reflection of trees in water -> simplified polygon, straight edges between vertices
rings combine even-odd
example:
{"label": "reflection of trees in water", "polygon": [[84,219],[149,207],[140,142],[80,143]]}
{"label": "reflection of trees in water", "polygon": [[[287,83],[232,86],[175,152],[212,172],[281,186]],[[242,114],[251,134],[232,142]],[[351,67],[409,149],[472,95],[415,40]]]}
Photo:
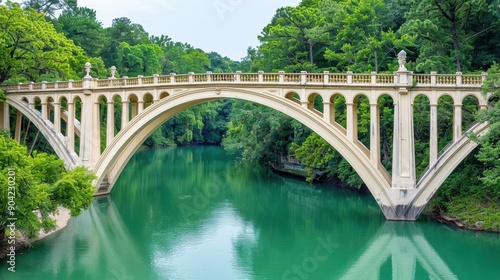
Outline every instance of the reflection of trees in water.
{"label": "reflection of trees in water", "polygon": [[[143,256],[143,252],[138,248],[137,241],[128,231],[112,201],[106,198],[94,199],[89,209],[77,217],[72,219],[65,229],[42,241],[36,246],[41,246],[40,251],[35,250],[34,254],[40,253],[44,256],[30,256],[29,261],[34,261],[37,268],[36,279],[129,279],[138,275],[148,275],[148,268]],[[32,273],[29,269],[20,269],[15,274],[23,279],[34,279]],[[29,267],[30,263],[23,263],[24,268]],[[44,270],[38,269],[43,264]]]}
{"label": "reflection of trees in water", "polygon": [[[290,269],[291,264],[302,262],[305,257],[304,252],[308,252],[312,255],[318,244],[318,239],[325,239],[330,238],[340,246],[316,272],[320,274],[326,271],[330,271],[341,264],[345,265],[344,252],[352,252],[358,250],[359,244],[370,238],[380,225],[379,209],[371,197],[358,195],[344,190],[329,190],[300,181],[282,177],[272,174],[264,175],[264,186],[257,187],[253,186],[241,187],[234,195],[233,205],[243,218],[251,222],[258,233],[256,244],[240,242],[234,251],[247,257],[251,251],[253,270],[257,275],[274,275],[277,271],[284,272]],[[247,182],[260,171],[253,170],[246,174],[238,173],[238,177],[246,178]],[[345,236],[349,236],[355,232],[356,239],[345,240]],[[241,258],[238,262],[243,266],[249,259]],[[360,220],[365,224],[360,227]]]}

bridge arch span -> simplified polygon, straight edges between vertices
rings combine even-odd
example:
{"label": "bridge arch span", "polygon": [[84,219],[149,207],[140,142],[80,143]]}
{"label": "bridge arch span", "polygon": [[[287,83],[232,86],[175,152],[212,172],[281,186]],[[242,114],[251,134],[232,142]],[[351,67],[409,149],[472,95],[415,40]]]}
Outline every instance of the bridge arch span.
{"label": "bridge arch span", "polygon": [[95,174],[99,178],[96,185],[96,193],[99,193],[99,188],[106,178],[110,186],[104,193],[109,193],[119,175],[138,148],[151,133],[169,119],[187,108],[201,103],[218,99],[231,98],[240,99],[261,104],[277,110],[294,118],[310,128],[332,145],[353,167],[363,180],[379,204],[383,204],[387,207],[392,207],[393,205],[387,192],[391,185],[390,178],[371,163],[368,150],[360,145],[356,145],[349,141],[344,132],[324,121],[320,116],[309,110],[305,110],[299,105],[294,102],[269,93],[262,93],[245,89],[225,88],[221,89],[207,88],[205,89],[189,90],[181,92],[163,99],[151,105],[124,127],[105,150],[94,167]]}
{"label": "bridge arch span", "polygon": [[7,100],[10,105],[20,112],[30,120],[37,128],[40,132],[46,139],[54,150],[57,156],[64,161],[66,167],[71,169],[75,167],[80,163],[78,157],[75,152],[70,152],[66,147],[65,140],[60,137],[42,118],[40,113],[36,110],[29,108],[29,104],[7,96]]}
{"label": "bridge arch span", "polygon": [[[461,136],[459,140],[455,142],[440,153],[436,163],[428,168],[421,176],[418,181],[416,186],[417,190],[416,194],[410,203],[410,205],[426,205],[446,179],[465,158],[467,156],[478,146],[478,143],[470,138],[470,134],[473,134],[480,138],[489,131],[489,124],[485,122],[482,123],[477,123],[472,126]],[[422,211],[424,207],[419,207],[420,211]]]}

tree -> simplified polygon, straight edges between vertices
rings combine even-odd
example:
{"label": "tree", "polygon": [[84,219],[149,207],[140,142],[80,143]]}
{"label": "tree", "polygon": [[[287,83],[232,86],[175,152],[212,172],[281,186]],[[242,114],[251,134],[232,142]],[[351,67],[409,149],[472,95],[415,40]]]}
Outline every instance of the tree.
{"label": "tree", "polygon": [[150,44],[142,44],[131,46],[125,42],[121,42],[117,50],[118,57],[116,66],[121,70],[120,75],[135,76],[141,75],[146,76],[151,76],[155,74],[160,74],[162,70],[162,66],[161,62],[163,58],[163,53],[161,49],[158,45]]}
{"label": "tree", "polygon": [[489,110],[482,112],[481,119],[483,121],[488,121],[490,126],[487,134],[483,136],[480,140],[481,147],[477,155],[477,159],[486,166],[480,179],[483,185],[482,189],[485,198],[498,204],[500,204],[500,102],[497,101],[500,99],[500,67],[498,64],[494,64],[488,72],[488,75],[484,84],[483,85],[483,94],[491,93],[494,95],[490,98],[494,101],[493,107]]}
{"label": "tree", "polygon": [[[446,0],[442,1],[430,0],[412,0],[410,10],[406,16],[407,20],[402,28],[404,32],[417,36],[417,43],[419,51],[419,55],[416,61],[416,70],[420,72],[437,71],[443,73],[471,70],[472,57],[476,39],[479,45],[496,42],[491,40],[478,40],[485,39],[482,35],[494,29],[498,31],[498,27],[493,23],[499,19],[493,15],[492,9],[495,1],[479,0]],[[499,35],[490,34],[495,38]]]}
{"label": "tree", "polygon": [[389,12],[389,8],[383,0],[346,0],[342,1],[325,1],[325,7],[321,9],[328,14],[333,14],[331,23],[335,29],[336,35],[332,45],[325,52],[324,58],[333,63],[335,71],[341,71],[346,68],[351,71],[358,72],[364,72],[373,71],[377,72],[397,69],[395,61],[398,52],[402,49],[406,49],[413,44],[414,37],[407,35],[399,35],[390,27],[395,25],[387,15]]}
{"label": "tree", "polygon": [[194,47],[188,44],[178,42],[174,42],[167,36],[162,35],[161,37],[153,36],[151,40],[153,43],[160,46],[164,54],[163,65],[163,73],[166,74],[172,73],[183,74],[187,74],[188,72],[203,73],[211,68],[209,56],[202,50]]}
{"label": "tree", "polygon": [[306,181],[312,182],[316,175],[316,170],[324,170],[332,159],[334,158],[335,152],[332,146],[317,134],[313,133],[303,142],[301,146],[293,142],[290,148],[290,155],[298,159],[304,166],[307,172],[307,176]]}
{"label": "tree", "polygon": [[230,120],[226,134],[222,142],[222,146],[228,151],[232,153],[241,153],[242,161],[248,163],[252,162],[267,165],[278,162],[278,155],[288,155],[289,145],[294,141],[301,144],[312,131],[299,122],[278,111],[262,105],[240,100],[235,100],[233,104],[233,109],[230,116]]}
{"label": "tree", "polygon": [[82,48],[87,56],[98,57],[104,46],[106,44],[107,38],[101,23],[97,21],[96,15],[96,11],[85,7],[79,7],[77,8],[63,11],[61,15],[54,22],[55,27],[59,32],[63,32],[67,38],[73,40],[74,43]]}
{"label": "tree", "polygon": [[316,58],[321,58],[321,54],[329,40],[329,30],[325,25],[325,16],[320,11],[317,4],[318,1],[314,1],[311,5],[301,5],[297,7],[286,7],[278,9],[271,23],[266,26],[259,37],[261,44],[258,51],[265,66],[261,70],[271,71],[284,70],[290,72],[298,72],[302,70],[307,70],[311,71],[315,70]]}
{"label": "tree", "polygon": [[34,9],[38,12],[43,13],[49,17],[55,18],[56,13],[61,10],[65,10],[66,11],[78,8],[77,7],[77,0],[26,0],[22,2],[22,3],[25,8],[30,9]]}
{"label": "tree", "polygon": [[18,4],[12,4],[12,7],[0,6],[0,62],[0,84],[11,78],[21,79],[19,77],[24,77],[31,81],[38,81],[40,76],[50,74],[54,75],[62,79],[75,79],[79,78],[75,69],[82,68],[87,58],[84,57],[82,49],[76,46],[72,41],[65,38],[63,34],[57,33],[52,24],[46,21],[44,15],[33,10],[24,10],[20,8]]}
{"label": "tree", "polygon": [[[0,137],[0,238],[2,247],[6,246],[5,240],[6,236],[11,234],[6,227],[7,218],[16,218],[16,230],[28,238],[36,237],[40,229],[47,231],[55,229],[55,221],[50,215],[56,214],[58,205],[68,208],[73,216],[80,214],[82,210],[90,206],[94,192],[92,182],[96,177],[84,167],[78,167],[70,171],[65,170],[63,162],[52,155],[34,152],[33,156],[29,156],[26,147],[19,144],[5,132],[1,132]],[[9,208],[9,205],[16,208]]]}
{"label": "tree", "polygon": [[118,55],[117,54],[119,45],[124,42],[132,46],[140,44],[150,44],[149,35],[140,24],[136,24],[131,22],[131,20],[125,17],[113,19],[111,27],[104,29],[108,39],[105,45],[100,54],[106,66],[110,67],[117,64]]}

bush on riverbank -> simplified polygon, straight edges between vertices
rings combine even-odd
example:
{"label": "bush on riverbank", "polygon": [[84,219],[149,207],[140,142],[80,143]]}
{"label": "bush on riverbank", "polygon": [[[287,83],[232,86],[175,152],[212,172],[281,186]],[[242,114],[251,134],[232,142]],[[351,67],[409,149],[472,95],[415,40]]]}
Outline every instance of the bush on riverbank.
{"label": "bush on riverbank", "polygon": [[37,237],[41,228],[46,232],[54,229],[57,221],[52,217],[56,214],[58,206],[62,206],[70,210],[72,216],[76,216],[89,206],[93,198],[94,190],[92,182],[96,177],[86,167],[77,167],[72,170],[65,170],[63,161],[52,155],[34,152],[33,155],[29,155],[26,147],[19,144],[14,140],[10,138],[7,132],[1,130],[0,138],[0,253],[7,246],[20,247],[19,241],[21,237],[29,239]]}

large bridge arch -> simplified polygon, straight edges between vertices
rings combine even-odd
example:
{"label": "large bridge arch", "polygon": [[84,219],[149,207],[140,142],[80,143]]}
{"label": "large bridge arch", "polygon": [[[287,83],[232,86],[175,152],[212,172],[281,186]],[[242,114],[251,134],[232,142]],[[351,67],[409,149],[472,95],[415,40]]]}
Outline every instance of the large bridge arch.
{"label": "large bridge arch", "polygon": [[111,184],[105,193],[110,193],[117,178],[135,152],[148,136],[163,123],[180,112],[190,107],[201,103],[218,99],[229,98],[240,99],[261,104],[282,112],[306,125],[332,145],[353,167],[363,180],[379,204],[389,207],[394,207],[387,192],[391,186],[390,179],[381,171],[370,162],[369,154],[365,150],[349,141],[345,134],[334,126],[329,124],[312,111],[306,110],[294,102],[272,94],[262,93],[246,89],[226,88],[219,89],[212,88],[187,90],[162,99],[146,109],[129,123],[115,138],[105,150],[94,167],[95,174],[99,178],[96,185],[96,194],[104,181]]}
{"label": "large bridge arch", "polygon": [[7,96],[7,103],[20,112],[30,120],[30,122],[34,124],[40,132],[46,139],[54,150],[57,156],[64,161],[66,167],[71,169],[79,165],[79,161],[78,156],[74,153],[70,152],[66,147],[65,141],[56,132],[52,129],[53,127],[47,125],[47,124],[42,118],[41,114],[37,111],[29,108],[29,104],[11,97]]}

